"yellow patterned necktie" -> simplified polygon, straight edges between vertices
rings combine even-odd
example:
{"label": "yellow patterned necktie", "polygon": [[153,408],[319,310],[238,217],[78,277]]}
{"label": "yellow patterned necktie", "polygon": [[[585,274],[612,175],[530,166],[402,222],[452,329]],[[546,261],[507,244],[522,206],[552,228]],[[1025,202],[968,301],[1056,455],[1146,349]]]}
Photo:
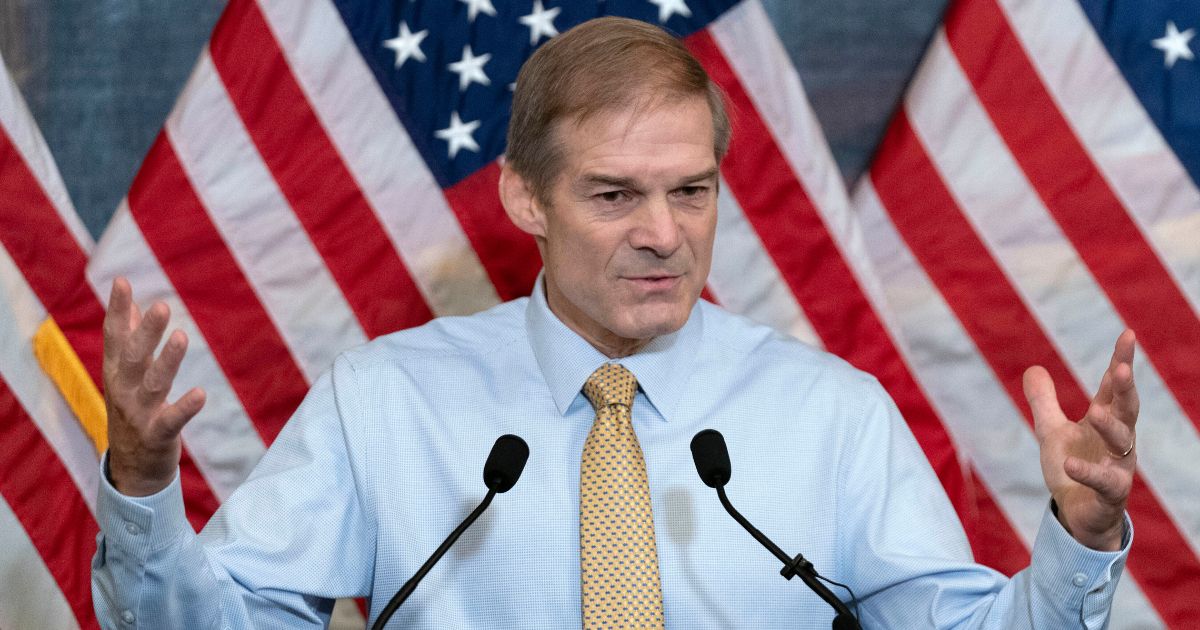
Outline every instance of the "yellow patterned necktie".
{"label": "yellow patterned necktie", "polygon": [[596,410],[596,419],[584,445],[581,466],[580,497],[580,531],[583,628],[589,630],[603,628],[664,628],[663,607],[650,495],[643,454],[632,426],[631,407],[637,385],[635,377],[620,364],[605,364],[594,372],[584,386],[584,393]]}

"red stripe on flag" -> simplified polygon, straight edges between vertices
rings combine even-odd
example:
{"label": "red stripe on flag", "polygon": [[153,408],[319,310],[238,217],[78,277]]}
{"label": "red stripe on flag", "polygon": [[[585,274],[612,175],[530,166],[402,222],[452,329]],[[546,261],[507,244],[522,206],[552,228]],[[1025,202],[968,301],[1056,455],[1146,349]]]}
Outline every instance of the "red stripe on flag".
{"label": "red stripe on flag", "polygon": [[367,335],[371,337],[422,324],[432,318],[432,313],[382,225],[312,109],[259,8],[252,0],[233,0],[220,19],[210,43],[211,56],[235,106],[264,161],[342,291]]}
{"label": "red stripe on flag", "polygon": [[998,131],[1036,191],[1126,323],[1137,331],[1139,344],[1185,412],[1200,429],[1200,364],[1195,357],[1195,349],[1200,347],[1200,319],[1191,309],[1176,283],[1135,224],[1046,89],[1006,17],[993,0],[956,2],[947,14],[945,28],[950,45]]}
{"label": "red stripe on flag", "polygon": [[74,348],[96,383],[101,383],[100,364],[102,353],[102,338],[96,334],[87,334],[91,330],[99,331],[102,313],[98,319],[92,309],[96,307],[95,298],[85,278],[87,256],[70,232],[37,179],[31,171],[4,129],[0,126],[0,200],[0,244],[5,248],[40,301]]}
{"label": "red stripe on flag", "polygon": [[202,333],[213,354],[265,443],[269,445],[302,399],[308,386],[297,363],[196,195],[165,132],[159,134],[129,192],[128,203],[133,216],[151,249]]}
{"label": "red stripe on flag", "polygon": [[[904,111],[897,112],[879,149],[871,173],[874,188],[897,229],[1015,403],[1032,427],[1032,419],[1021,387],[1022,374],[1027,366],[1040,363],[1054,376],[1060,402],[1069,416],[1082,417],[1091,402],[1041,327],[960,210],[911,127]],[[1138,547],[1129,554],[1128,567],[1149,599],[1167,622],[1180,623],[1193,584],[1200,582],[1200,562],[1141,476],[1135,478],[1128,509],[1138,528]]]}
{"label": "red stripe on flag", "polygon": [[[953,442],[874,311],[822,219],[794,174],[743,86],[709,33],[700,30],[684,41],[728,96],[735,116],[735,133],[722,169],[726,181],[826,348],[858,367],[874,374],[891,394],[960,516],[978,561],[1011,574],[1028,564],[1029,554],[1004,515],[997,508],[988,491],[973,473],[964,478]],[[988,496],[981,502],[971,497]]]}
{"label": "red stripe on flag", "polygon": [[0,492],[13,511],[65,597],[81,627],[86,629],[99,628],[92,605],[90,581],[90,561],[96,550],[95,542],[98,526],[69,474],[1,376],[0,379]]}
{"label": "red stripe on flag", "polygon": [[509,219],[498,197],[498,185],[501,168],[496,160],[444,191],[445,196],[501,299],[505,301],[529,295],[541,266],[541,258],[533,238],[515,226]]}

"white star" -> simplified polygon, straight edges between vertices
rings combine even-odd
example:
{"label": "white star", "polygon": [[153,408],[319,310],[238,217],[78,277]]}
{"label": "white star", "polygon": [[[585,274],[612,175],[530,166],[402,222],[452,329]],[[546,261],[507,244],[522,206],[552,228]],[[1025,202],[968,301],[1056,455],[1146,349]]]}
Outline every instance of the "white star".
{"label": "white star", "polygon": [[1168,21],[1165,35],[1152,41],[1152,45],[1164,52],[1164,62],[1167,69],[1171,68],[1178,59],[1182,58],[1189,61],[1194,59],[1194,55],[1188,43],[1195,36],[1195,29],[1189,29],[1181,33],[1177,28],[1173,21]]}
{"label": "white star", "polygon": [[428,29],[412,33],[406,23],[401,22],[399,34],[394,38],[385,40],[383,45],[396,53],[395,67],[399,69],[408,59],[413,58],[420,62],[424,62],[426,58],[420,47],[421,42],[428,34]]}
{"label": "white star", "polygon": [[648,0],[649,2],[658,6],[660,23],[665,23],[673,14],[677,13],[685,17],[691,17],[691,12],[687,5],[685,0]]}
{"label": "white star", "polygon": [[453,112],[451,116],[450,127],[434,132],[437,138],[447,141],[449,145],[448,152],[450,159],[453,159],[461,148],[477,153],[480,149],[473,136],[473,132],[482,124],[478,120],[467,123],[463,123],[457,112]]}
{"label": "white star", "polygon": [[472,52],[469,44],[464,47],[462,60],[448,64],[450,70],[459,74],[460,90],[465,91],[472,82],[477,82],[484,85],[490,85],[490,78],[483,72],[483,67],[491,58],[491,53],[486,53],[476,57]]}
{"label": "white star", "polygon": [[519,18],[519,22],[530,28],[530,45],[536,45],[542,35],[551,38],[559,34],[552,21],[560,14],[561,8],[557,7],[550,9],[545,9],[541,0],[535,0],[531,13]]}
{"label": "white star", "polygon": [[473,22],[477,15],[481,12],[491,16],[496,16],[496,10],[492,4],[492,0],[459,0],[468,5],[468,18],[470,22]]}

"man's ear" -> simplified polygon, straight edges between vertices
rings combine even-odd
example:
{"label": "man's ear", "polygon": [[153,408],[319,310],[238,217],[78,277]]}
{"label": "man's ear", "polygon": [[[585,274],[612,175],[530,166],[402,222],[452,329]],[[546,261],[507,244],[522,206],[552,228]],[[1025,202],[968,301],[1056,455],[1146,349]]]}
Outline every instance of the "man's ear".
{"label": "man's ear", "polygon": [[526,180],[506,164],[502,168],[499,183],[499,193],[501,201],[510,220],[521,230],[537,238],[544,238],[546,234],[546,219],[543,209]]}

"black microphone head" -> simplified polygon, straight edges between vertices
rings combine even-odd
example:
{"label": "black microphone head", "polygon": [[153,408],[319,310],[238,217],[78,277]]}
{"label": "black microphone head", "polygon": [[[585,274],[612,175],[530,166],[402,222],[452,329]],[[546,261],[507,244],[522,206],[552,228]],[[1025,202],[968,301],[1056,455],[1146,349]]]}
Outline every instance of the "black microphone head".
{"label": "black microphone head", "polygon": [[527,444],[522,438],[510,434],[506,434],[499,437],[493,446],[485,463],[483,474],[483,478],[488,488],[500,493],[506,492],[513,487],[518,480],[528,459],[529,451]]}
{"label": "black microphone head", "polygon": [[697,433],[692,440],[690,446],[697,471],[705,484],[713,488],[723,487],[730,479],[731,467],[727,448],[721,433],[713,429],[706,429]]}

